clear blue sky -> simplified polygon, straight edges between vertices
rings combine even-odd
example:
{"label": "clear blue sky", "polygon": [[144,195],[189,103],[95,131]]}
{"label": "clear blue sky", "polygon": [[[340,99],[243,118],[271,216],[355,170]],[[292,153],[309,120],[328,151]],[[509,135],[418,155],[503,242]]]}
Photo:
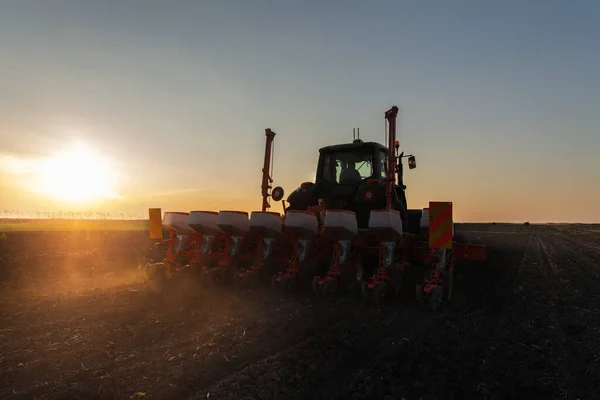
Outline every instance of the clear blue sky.
{"label": "clear blue sky", "polygon": [[[404,149],[417,155],[418,169],[407,173],[409,207],[424,207],[428,200],[454,200],[458,220],[600,221],[600,1],[227,1],[102,1],[4,0],[0,5],[0,152],[4,158],[31,160],[45,155],[72,138],[84,140],[112,161],[120,174],[118,199],[92,205],[116,211],[137,211],[154,206],[178,210],[232,208],[253,209],[260,208],[260,173],[265,127],[276,130],[275,179],[289,192],[312,175],[320,146],[350,139],[353,127],[360,127],[363,139],[384,140],[383,112],[393,105],[401,107],[400,138]],[[61,205],[27,193],[10,167],[0,172],[5,195],[0,208],[41,210]]]}

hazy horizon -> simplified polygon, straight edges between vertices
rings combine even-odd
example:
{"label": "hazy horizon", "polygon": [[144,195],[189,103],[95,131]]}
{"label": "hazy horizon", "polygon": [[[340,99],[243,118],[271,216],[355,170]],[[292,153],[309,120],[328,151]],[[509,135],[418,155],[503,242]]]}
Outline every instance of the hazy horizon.
{"label": "hazy horizon", "polygon": [[[384,142],[384,112],[393,105],[400,107],[399,136],[403,150],[416,155],[418,168],[404,173],[409,208],[427,207],[428,201],[453,201],[456,221],[600,222],[600,117],[600,3],[547,1],[475,1],[275,2],[109,1],[97,2],[22,0],[0,4],[0,45],[4,51],[0,71],[0,209],[22,212],[70,211],[145,214],[150,206],[172,211],[240,209],[246,211],[261,209],[260,186],[265,127],[275,130],[274,183],[285,187],[286,195],[314,175],[319,147],[352,140],[352,128],[360,127],[361,139]],[[273,203],[273,211],[281,211],[281,204]]]}

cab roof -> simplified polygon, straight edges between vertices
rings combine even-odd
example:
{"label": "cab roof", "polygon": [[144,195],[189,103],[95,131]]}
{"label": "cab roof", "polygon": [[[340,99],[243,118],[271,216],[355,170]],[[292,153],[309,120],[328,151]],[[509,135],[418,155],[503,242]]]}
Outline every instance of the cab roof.
{"label": "cab roof", "polygon": [[319,148],[319,152],[331,152],[346,151],[350,151],[359,149],[364,148],[366,149],[371,148],[379,149],[383,150],[387,152],[387,147],[379,143],[375,142],[365,142],[359,141],[361,142],[356,142],[341,144],[326,146],[320,149]]}

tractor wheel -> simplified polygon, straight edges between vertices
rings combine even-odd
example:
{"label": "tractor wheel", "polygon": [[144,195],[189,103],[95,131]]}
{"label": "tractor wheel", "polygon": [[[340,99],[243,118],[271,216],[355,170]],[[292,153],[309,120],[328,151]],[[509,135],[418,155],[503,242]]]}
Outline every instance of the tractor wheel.
{"label": "tractor wheel", "polygon": [[389,291],[389,287],[387,283],[383,282],[381,282],[375,286],[373,293],[373,300],[375,305],[379,305],[383,304],[387,297]]}
{"label": "tractor wheel", "polygon": [[432,291],[429,296],[429,309],[432,311],[436,311],[441,304],[442,303],[443,293],[443,287],[441,286],[436,286]]}
{"label": "tractor wheel", "polygon": [[450,302],[452,297],[453,287],[453,275],[454,275],[453,271],[447,271],[441,274],[441,275],[444,282],[443,295],[443,300],[446,302]]}

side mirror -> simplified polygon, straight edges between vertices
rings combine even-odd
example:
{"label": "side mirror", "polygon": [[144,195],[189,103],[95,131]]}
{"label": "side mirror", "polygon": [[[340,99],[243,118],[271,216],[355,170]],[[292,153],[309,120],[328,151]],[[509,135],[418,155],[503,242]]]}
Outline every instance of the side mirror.
{"label": "side mirror", "polygon": [[284,189],[281,187],[278,186],[272,189],[271,198],[275,201],[279,201],[283,199],[284,195]]}
{"label": "side mirror", "polygon": [[408,159],[408,163],[409,169],[412,169],[416,168],[416,160],[415,156],[409,156]]}

